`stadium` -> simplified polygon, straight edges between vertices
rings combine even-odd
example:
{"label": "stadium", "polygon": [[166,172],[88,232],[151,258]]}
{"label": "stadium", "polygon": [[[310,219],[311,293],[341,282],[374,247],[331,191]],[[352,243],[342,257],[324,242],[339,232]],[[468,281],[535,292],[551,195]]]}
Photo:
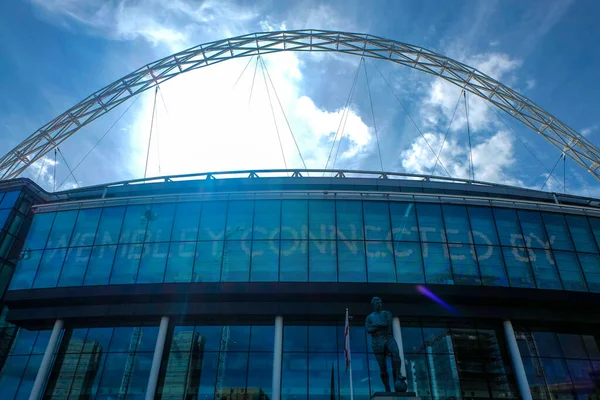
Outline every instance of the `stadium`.
{"label": "stadium", "polygon": [[145,178],[50,193],[20,174],[76,131],[128,99],[180,73],[231,58],[288,50],[338,51],[392,61],[436,75],[481,96],[535,130],[594,175],[598,175],[598,150],[587,140],[513,90],[469,67],[424,49],[372,36],[322,31],[290,31],[248,35],[203,45],[153,63],[109,85],[53,120],[0,160],[0,209],[0,253],[3,306],[0,357],[0,392],[3,398],[68,399],[350,399],[343,343],[345,309],[349,309],[354,399],[366,399],[383,388],[364,326],[372,296],[380,296],[394,317],[394,335],[399,345],[409,391],[426,400],[491,398],[512,399],[598,398],[600,394],[600,337],[598,311],[600,284],[600,203],[596,199],[456,178],[374,171],[300,169],[231,171]]}

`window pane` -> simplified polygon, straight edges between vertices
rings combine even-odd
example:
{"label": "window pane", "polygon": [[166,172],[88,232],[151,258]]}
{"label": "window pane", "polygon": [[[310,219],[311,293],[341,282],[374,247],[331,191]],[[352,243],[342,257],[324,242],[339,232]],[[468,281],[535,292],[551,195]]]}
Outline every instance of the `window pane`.
{"label": "window pane", "polygon": [[153,217],[149,205],[134,205],[127,207],[119,240],[119,243],[139,243],[143,242],[146,236],[146,230],[148,222]]}
{"label": "window pane", "polygon": [[474,251],[475,251],[473,247],[469,245],[449,244],[448,246],[450,255],[454,280],[454,284],[465,285],[481,285],[481,280],[477,263],[475,258]]}
{"label": "window pane", "polygon": [[437,204],[416,204],[420,236],[422,241],[427,242],[442,242],[444,238],[442,214],[440,206]]}
{"label": "window pane", "polygon": [[0,208],[12,208],[15,204],[21,192],[20,190],[16,191],[12,191],[4,193],[4,195],[0,203]]}
{"label": "window pane", "polygon": [[308,327],[303,325],[299,326],[294,326],[284,325],[283,346],[283,352],[306,352],[308,349]]}
{"label": "window pane", "polygon": [[364,201],[363,205],[365,228],[365,235],[367,240],[391,240],[390,233],[391,232],[390,223],[389,207],[387,202],[369,201]]}
{"label": "window pane", "polygon": [[539,212],[519,210],[518,213],[518,217],[520,221],[522,230],[526,241],[530,247],[541,248],[549,248],[549,243],[541,216]]}
{"label": "window pane", "polygon": [[31,289],[43,252],[42,250],[34,251],[25,250],[22,257],[18,262],[9,286],[9,289],[13,290],[26,289]]}
{"label": "window pane", "polygon": [[91,252],[92,247],[80,247],[76,248],[69,248],[67,254],[64,265],[61,272],[58,284],[59,287],[64,286],[81,286],[82,284]]}
{"label": "window pane", "polygon": [[467,207],[472,231],[473,241],[477,244],[499,244],[495,225],[491,209],[486,207],[480,207],[470,206]]}
{"label": "window pane", "polygon": [[364,242],[360,241],[338,241],[338,278],[339,282],[366,282],[365,254],[364,247]]}
{"label": "window pane", "polygon": [[325,240],[333,240],[336,238],[335,215],[335,202],[330,200],[309,200],[309,239],[321,242]]}
{"label": "window pane", "polygon": [[543,218],[548,236],[549,236],[552,248],[556,250],[574,250],[569,229],[566,224],[565,218],[562,214],[548,213],[543,213]]}
{"label": "window pane", "polygon": [[308,281],[307,248],[308,242],[305,240],[281,240],[280,261],[280,281],[299,281],[304,282]]}
{"label": "window pane", "polygon": [[147,215],[148,223],[147,231],[145,239],[146,242],[164,242],[170,240],[173,223],[175,208],[175,204],[171,203],[164,204],[153,204],[150,213]]}
{"label": "window pane", "polygon": [[217,394],[219,390],[223,390],[222,395],[217,396],[216,398],[226,398],[225,396],[230,393],[229,391],[233,388],[246,388],[246,382],[248,367],[248,353],[232,352],[227,352],[227,363],[219,363],[219,367],[218,376],[220,377],[222,384],[221,388],[216,388]]}
{"label": "window pane", "polygon": [[595,240],[588,222],[587,218],[582,216],[568,215],[565,216],[576,250],[582,252],[590,252],[597,253],[598,251]]}
{"label": "window pane", "polygon": [[469,222],[467,214],[467,210],[465,206],[457,205],[443,205],[442,207],[445,226],[445,232],[446,238],[449,243],[472,243]]}
{"label": "window pane", "polygon": [[581,335],[575,334],[568,334],[561,333],[557,334],[558,338],[564,357],[571,358],[588,358]]}
{"label": "window pane", "polygon": [[597,375],[596,377],[591,363],[587,360],[566,360],[569,374],[574,385],[577,398],[589,398],[591,393],[596,389]]}
{"label": "window pane", "polygon": [[224,282],[249,282],[249,277],[250,252],[247,246],[246,242],[240,241],[226,241],[224,245],[223,258],[223,263],[221,279]]}
{"label": "window pane", "polygon": [[4,227],[4,225],[11,211],[11,209],[3,209],[5,210],[0,210],[0,228]]}
{"label": "window pane", "polygon": [[[309,379],[309,386],[308,394],[310,399],[325,400],[335,396],[338,390],[337,353],[309,353],[308,373]],[[331,389],[333,385],[334,393]],[[334,383],[332,384],[332,375]]]}
{"label": "window pane", "polygon": [[493,214],[496,222],[497,230],[501,244],[505,246],[519,246],[524,245],[524,241],[517,215],[515,210],[499,208],[493,208]]}
{"label": "window pane", "polygon": [[252,254],[252,260],[250,280],[253,281],[261,281],[274,282],[278,281],[279,269],[279,240],[273,240],[269,241],[263,240],[253,241]]}
{"label": "window pane", "polygon": [[193,277],[193,282],[218,282],[221,277],[221,268],[223,257],[223,241],[213,241],[211,242],[199,242],[197,243]]}
{"label": "window pane", "polygon": [[539,288],[544,289],[563,289],[556,268],[555,263],[550,250],[534,249],[530,249],[530,259],[538,289]]}
{"label": "window pane", "polygon": [[115,395],[119,395],[120,397],[124,397],[126,392],[127,386],[123,387],[122,383],[124,371],[129,358],[134,356],[126,353],[114,353],[107,355],[103,371],[98,389],[98,397],[102,399],[110,399],[111,396],[116,397]]}
{"label": "window pane", "polygon": [[[251,327],[250,339],[250,351],[272,352],[274,348],[274,339],[275,331],[273,325],[256,325]],[[271,360],[271,366],[272,364],[272,358]]]}
{"label": "window pane", "polygon": [[422,259],[421,247],[419,243],[407,242],[394,242],[394,249],[396,270],[397,282],[402,283],[425,283]]}
{"label": "window pane", "polygon": [[227,206],[227,202],[223,201],[219,202],[207,202],[203,203],[199,229],[199,240],[222,240],[225,236],[225,223]]}
{"label": "window pane", "polygon": [[132,244],[130,245],[118,245],[112,273],[110,277],[110,284],[128,284],[135,283],[137,275],[139,263],[143,249],[143,244]]}
{"label": "window pane", "polygon": [[337,331],[335,326],[323,326],[318,325],[314,326],[309,326],[308,331],[309,345],[308,352],[327,352],[333,351],[338,349],[337,344]]}
{"label": "window pane", "polygon": [[[250,353],[249,356],[247,384],[247,399],[254,397],[255,398],[270,399],[272,392],[271,388],[272,384],[273,358],[273,353]],[[264,393],[265,397],[262,397]],[[259,398],[259,393],[261,394]]]}
{"label": "window pane", "polygon": [[56,287],[66,253],[66,249],[54,249],[50,250],[45,250],[38,268],[38,272],[34,281],[33,288],[49,288]]}
{"label": "window pane", "polygon": [[253,240],[268,240],[279,239],[281,208],[281,201],[277,200],[263,200],[261,201],[255,201],[254,212],[254,219]]}
{"label": "window pane", "polygon": [[311,240],[309,243],[309,281],[314,282],[337,282],[337,266],[336,243],[335,241],[323,241]]}
{"label": "window pane", "polygon": [[96,232],[102,211],[101,207],[94,209],[84,209],[80,210],[77,219],[71,240],[70,246],[91,246],[94,242],[96,236]]}
{"label": "window pane", "polygon": [[158,283],[163,282],[169,246],[169,243],[153,243],[144,245],[143,252],[136,281],[138,283]]}
{"label": "window pane", "polygon": [[587,284],[589,291],[594,292],[600,292],[600,257],[597,255],[579,253],[578,255],[583,271]]}
{"label": "window pane", "polygon": [[52,224],[56,214],[54,213],[43,213],[39,214],[35,214],[31,225],[23,249],[42,249],[45,247]]}
{"label": "window pane", "polygon": [[86,285],[104,285],[108,284],[116,251],[116,246],[97,246],[93,248],[91,254],[83,284]]}
{"label": "window pane", "polygon": [[392,243],[378,242],[366,242],[367,256],[368,282],[384,282],[391,283],[396,282],[396,277]]}
{"label": "window pane", "polygon": [[363,220],[362,205],[360,201],[338,201],[336,203],[337,231],[337,238],[343,240],[358,240],[364,238],[363,231]]}
{"label": "window pane", "polygon": [[29,360],[29,356],[9,356],[6,361],[0,373],[0,393],[2,393],[3,397],[9,399],[13,399],[18,390],[20,382]]}
{"label": "window pane", "polygon": [[282,381],[281,394],[283,399],[289,399],[308,400],[307,394],[308,390],[308,355],[301,353],[284,353],[282,363]]}
{"label": "window pane", "polygon": [[230,201],[228,207],[227,219],[226,238],[228,240],[251,240],[252,236],[253,216],[254,201]]}
{"label": "window pane", "polygon": [[535,287],[534,283],[533,276],[527,255],[527,253],[520,251],[522,249],[505,247],[502,249],[510,284],[513,287]]}
{"label": "window pane", "polygon": [[191,282],[193,269],[196,243],[194,242],[174,242],[170,244],[165,276],[165,282]]}
{"label": "window pane", "polygon": [[185,202],[177,204],[173,224],[171,240],[176,241],[193,241],[197,240],[199,227],[200,216],[202,203],[198,202]]}
{"label": "window pane", "polygon": [[425,270],[425,274],[427,283],[440,284],[452,284],[454,283],[451,272],[447,246],[446,244],[423,243],[423,259]]}
{"label": "window pane", "polygon": [[125,207],[109,207],[102,209],[102,213],[95,242],[95,244],[114,244],[118,243],[119,236],[125,212]]}
{"label": "window pane", "polygon": [[308,201],[304,200],[282,200],[281,221],[281,239],[289,239],[296,240],[307,236],[303,233],[307,231],[308,218]]}
{"label": "window pane", "polygon": [[203,352],[201,359],[201,367],[193,372],[199,376],[198,399],[201,400],[211,400],[215,398],[215,388],[217,373],[219,362],[219,353]]}
{"label": "window pane", "polygon": [[46,246],[48,248],[54,248],[67,247],[69,243],[78,211],[57,212]]}
{"label": "window pane", "polygon": [[30,357],[24,372],[21,378],[21,382],[19,388],[16,399],[27,399],[32,391],[33,385],[42,360],[43,355],[36,355]]}
{"label": "window pane", "polygon": [[508,286],[508,280],[500,248],[496,246],[477,246],[475,248],[479,265],[483,285],[490,286]]}
{"label": "window pane", "polygon": [[575,253],[567,252],[554,252],[555,258],[562,283],[565,290],[587,291],[587,287],[584,280],[582,271]]}
{"label": "window pane", "polygon": [[393,239],[396,241],[418,241],[419,239],[416,215],[414,204],[412,203],[390,202],[389,206],[392,225]]}

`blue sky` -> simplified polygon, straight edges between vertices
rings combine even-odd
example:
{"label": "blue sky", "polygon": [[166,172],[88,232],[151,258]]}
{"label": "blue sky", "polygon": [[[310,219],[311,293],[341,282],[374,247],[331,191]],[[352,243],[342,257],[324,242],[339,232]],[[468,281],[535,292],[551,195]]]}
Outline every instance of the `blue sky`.
{"label": "blue sky", "polygon": [[[600,51],[596,50],[600,34],[598,1],[341,1],[337,2],[289,1],[172,1],[31,0],[2,2],[0,6],[0,131],[0,151],[4,154],[45,123],[95,91],[147,63],[200,43],[257,31],[312,28],[368,33],[428,48],[475,67],[519,91],[596,144],[600,143],[599,91]],[[384,170],[430,174],[435,158],[418,131],[422,131],[434,149],[439,150],[460,90],[433,77],[386,62],[366,62],[369,86],[358,57],[337,55],[282,53],[264,58],[308,168],[324,168],[355,73],[360,70],[336,165],[341,168],[380,170],[375,127],[379,136]],[[148,176],[234,169],[282,168],[284,164],[260,67],[256,78],[250,99],[255,62],[251,63],[234,88],[234,84],[248,60],[240,59],[182,75],[160,86],[164,101],[159,96],[148,170]],[[470,123],[475,179],[540,188],[561,153],[536,134],[505,115],[500,121],[496,112],[475,97],[469,99]],[[140,97],[73,173],[80,186],[143,177],[154,96],[152,90]],[[453,177],[468,177],[468,138],[463,106],[459,106],[440,159]],[[59,147],[73,169],[131,103],[126,103],[77,133]],[[567,192],[600,197],[599,183],[572,161],[566,160]],[[48,190],[54,189],[54,154],[46,157],[24,173]],[[281,112],[275,107],[287,167],[303,166]],[[56,187],[73,188],[75,184],[59,154],[56,166]],[[562,192],[562,163],[544,189]],[[376,68],[390,81],[395,93],[389,90]],[[367,89],[373,95],[374,125]],[[418,130],[393,95],[402,101]],[[435,174],[446,174],[438,165]]]}

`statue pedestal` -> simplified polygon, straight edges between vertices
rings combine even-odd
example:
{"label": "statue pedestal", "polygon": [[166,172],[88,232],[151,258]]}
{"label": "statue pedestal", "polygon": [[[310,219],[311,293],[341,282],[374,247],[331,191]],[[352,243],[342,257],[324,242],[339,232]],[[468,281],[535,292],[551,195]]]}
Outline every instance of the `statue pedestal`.
{"label": "statue pedestal", "polygon": [[419,400],[415,392],[375,392],[371,397],[372,400],[398,400],[402,399],[409,400]]}

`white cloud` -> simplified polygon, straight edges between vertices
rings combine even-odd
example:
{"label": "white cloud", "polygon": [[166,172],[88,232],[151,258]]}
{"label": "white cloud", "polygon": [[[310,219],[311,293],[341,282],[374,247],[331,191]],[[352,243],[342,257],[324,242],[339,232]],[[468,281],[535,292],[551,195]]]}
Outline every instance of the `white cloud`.
{"label": "white cloud", "polygon": [[[63,170],[66,168],[60,167],[63,164],[57,160],[56,161],[50,156],[46,156],[31,165],[24,173],[25,176],[31,179],[46,190],[49,191],[69,190],[78,187],[78,185],[72,177],[65,179],[65,174],[69,173]],[[56,186],[55,188],[54,177],[56,171]],[[61,185],[63,179],[65,182]]]}
{"label": "white cloud", "polygon": [[595,124],[584,128],[580,130],[581,135],[586,136],[586,137],[590,135],[597,130],[599,126],[598,124]]}
{"label": "white cloud", "polygon": [[530,90],[534,88],[536,85],[536,80],[534,79],[530,79],[525,81],[526,86],[526,90]]}
{"label": "white cloud", "polygon": [[500,41],[496,40],[491,41],[489,44],[491,47],[495,47],[499,45],[500,43]]}

